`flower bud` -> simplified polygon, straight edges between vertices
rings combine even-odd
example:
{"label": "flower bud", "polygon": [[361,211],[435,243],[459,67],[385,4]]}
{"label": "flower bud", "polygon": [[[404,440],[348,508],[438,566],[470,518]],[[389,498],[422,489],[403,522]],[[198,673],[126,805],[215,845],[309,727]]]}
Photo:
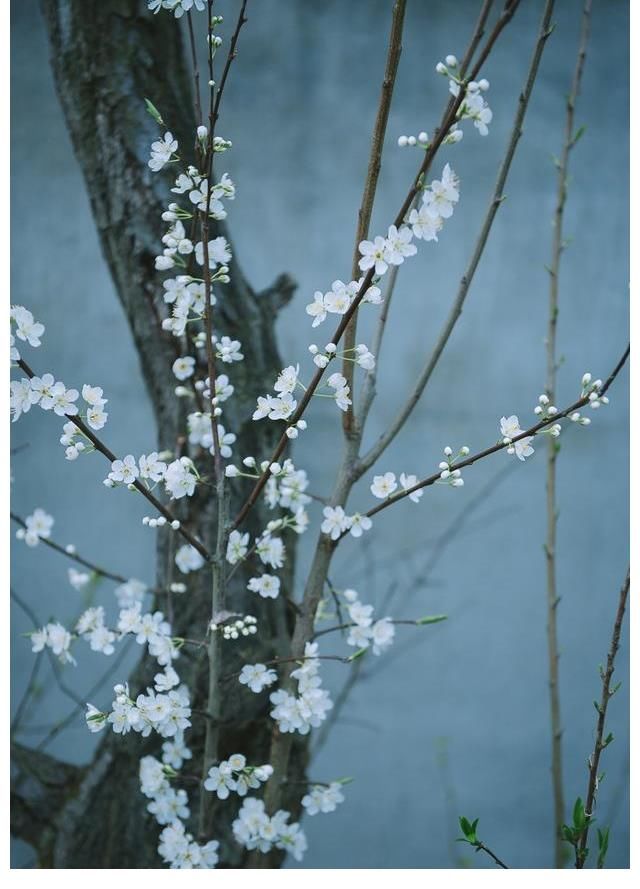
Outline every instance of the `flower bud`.
{"label": "flower bud", "polygon": [[445,61],[447,66],[451,68],[457,67],[458,61],[455,55],[450,54],[446,56]]}

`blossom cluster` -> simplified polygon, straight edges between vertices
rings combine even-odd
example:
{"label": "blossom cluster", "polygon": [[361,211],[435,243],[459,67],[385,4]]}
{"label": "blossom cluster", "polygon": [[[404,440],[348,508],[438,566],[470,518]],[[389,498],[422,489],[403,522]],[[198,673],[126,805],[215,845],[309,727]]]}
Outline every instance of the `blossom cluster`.
{"label": "blossom cluster", "polygon": [[323,785],[317,784],[310,787],[309,793],[302,797],[301,804],[305,809],[307,814],[311,816],[321,813],[329,813],[335,811],[338,805],[344,801],[344,796],[342,792],[342,786],[340,782],[331,782],[329,785]]}
{"label": "blossom cluster", "polygon": [[319,726],[325,720],[327,712],[334,706],[327,691],[321,687],[321,679],[319,675],[318,643],[305,643],[304,659],[299,667],[291,673],[291,677],[297,681],[298,695],[294,696],[282,688],[270,694],[270,701],[274,706],[270,714],[277,723],[280,731],[284,733],[297,732],[303,735],[308,734],[311,728]]}
{"label": "blossom cluster", "polygon": [[250,789],[257,789],[273,775],[273,769],[271,765],[253,766],[247,765],[246,757],[238,752],[230,756],[228,760],[224,760],[209,769],[207,778],[204,782],[204,788],[209,791],[215,792],[218,798],[222,800],[228,798],[231,792],[235,792],[239,796],[244,798]]}
{"label": "blossom cluster", "polygon": [[139,694],[134,701],[129,695],[128,683],[114,686],[115,695],[110,713],[103,713],[91,704],[87,704],[86,721],[89,728],[93,733],[101,731],[109,722],[116,734],[126,734],[132,730],[147,738],[153,730],[165,738],[170,738],[183,731],[191,725],[190,718],[191,712],[188,689],[183,685],[164,693],[158,693],[155,689],[147,688],[147,694]]}
{"label": "blossom cluster", "polygon": [[371,644],[374,655],[379,655],[392,645],[395,635],[395,627],[390,617],[385,617],[374,622],[373,617],[374,609],[372,605],[364,604],[359,600],[358,593],[352,589],[346,589],[343,594],[347,605],[349,617],[353,624],[349,629],[349,634],[346,641],[348,645],[356,647],[361,650],[368,649]]}
{"label": "blossom cluster", "polygon": [[244,801],[237,818],[232,825],[235,839],[247,850],[258,850],[266,854],[273,848],[286,850],[298,861],[302,860],[307,844],[305,835],[298,823],[289,824],[290,813],[279,809],[271,818],[267,815],[263,801],[248,796]]}
{"label": "blossom cluster", "polygon": [[19,528],[16,534],[16,538],[24,541],[29,547],[35,547],[38,543],[40,539],[49,539],[54,522],[54,518],[38,506],[31,515],[26,517],[25,522],[26,528]]}

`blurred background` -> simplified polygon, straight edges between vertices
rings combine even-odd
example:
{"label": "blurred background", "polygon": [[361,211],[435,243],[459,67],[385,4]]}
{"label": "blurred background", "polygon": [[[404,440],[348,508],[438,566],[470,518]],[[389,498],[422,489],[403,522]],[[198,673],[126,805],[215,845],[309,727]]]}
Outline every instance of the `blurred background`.
{"label": "blurred background", "polygon": [[[320,735],[310,777],[324,781],[351,775],[345,803],[333,814],[304,819],[310,848],[300,868],[379,868],[492,867],[491,862],[456,843],[458,815],[480,819],[480,836],[512,867],[550,867],[553,851],[544,561],[546,449],[541,445],[525,465],[502,453],[465,472],[465,488],[431,487],[419,506],[407,502],[380,516],[364,541],[346,540],[334,561],[331,580],[399,618],[446,613],[447,622],[418,629],[400,627],[392,651],[363,669],[328,738]],[[239,260],[257,290],[287,270],[300,287],[278,322],[282,361],[310,367],[306,345],[329,331],[311,334],[304,306],[337,277],[348,281],[356,219],[386,50],[392,0],[263,1],[251,7],[228,88],[220,134],[234,142],[226,165],[238,188],[228,219]],[[499,416],[516,413],[525,424],[544,386],[548,283],[556,177],[551,155],[560,154],[565,105],[576,58],[582,3],[564,0],[557,8],[521,141],[490,240],[455,332],[417,410],[376,470],[430,474],[447,444],[477,450],[496,441]],[[48,63],[49,50],[37,0],[12,3],[12,302],[27,305],[47,330],[35,364],[71,385],[100,384],[109,400],[108,444],[119,453],[146,453],[155,447],[155,430],[135,351],[98,244],[83,181],[71,148]],[[624,349],[628,335],[628,4],[622,0],[596,0],[576,124],[587,128],[572,157],[560,286],[558,405],[574,401],[584,371],[605,378]],[[560,666],[566,802],[585,795],[595,719],[592,701],[601,694],[597,665],[606,659],[617,599],[628,561],[628,373],[625,368],[590,428],[564,428],[558,465],[558,562]],[[447,159],[461,178],[461,201],[436,243],[425,244],[399,275],[367,441],[371,443],[392,419],[438,334],[477,236],[509,133],[537,32],[543,3],[525,0],[484,69],[494,116],[487,139],[468,125],[462,143],[441,152],[434,174]],[[24,517],[40,506],[55,517],[53,539],[124,575],[154,581],[154,539],[140,520],[146,508],[102,487],[105,468],[98,458],[65,462],[54,418],[34,410],[13,427],[13,510]],[[382,234],[398,209],[418,162],[416,150],[397,148],[397,136],[434,130],[446,97],[446,83],[433,69],[448,52],[462,55],[479,3],[409,0],[403,48],[371,231]],[[612,825],[608,866],[628,867],[628,639],[625,627],[616,673],[623,686],[610,705],[608,727],[617,738],[605,755],[597,823]],[[14,539],[11,582],[41,620],[71,621],[82,607],[82,597],[68,584],[66,559],[42,545],[32,550]],[[340,450],[340,419],[334,405],[319,398],[293,456],[320,495],[329,491]],[[39,701],[26,716],[21,741],[36,744],[74,707],[46,673],[43,668]],[[28,617],[14,607],[12,619],[13,709],[18,705],[32,670]],[[45,748],[73,762],[89,761],[94,741],[80,715]],[[90,651],[63,678],[82,699],[110,664]],[[93,701],[104,706],[132,662],[126,660]],[[322,671],[336,696],[348,669],[332,664]],[[301,539],[297,572],[302,584],[314,533]],[[15,843],[13,866],[30,867],[34,858],[26,844]],[[366,479],[349,501],[355,510],[372,504]],[[115,616],[112,584],[104,583],[98,596]],[[227,0],[219,7],[230,23],[237,5]],[[366,321],[357,339],[371,343]]]}

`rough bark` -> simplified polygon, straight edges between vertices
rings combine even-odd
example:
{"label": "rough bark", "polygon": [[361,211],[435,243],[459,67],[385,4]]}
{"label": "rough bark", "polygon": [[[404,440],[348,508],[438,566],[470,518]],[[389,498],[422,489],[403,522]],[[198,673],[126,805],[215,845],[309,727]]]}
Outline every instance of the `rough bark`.
{"label": "rough bark", "polygon": [[[49,34],[55,81],[78,161],[82,169],[102,247],[133,336],[157,422],[158,448],[179,449],[184,441],[185,409],[173,393],[175,382],[171,370],[178,342],[160,329],[163,312],[160,278],[153,266],[163,228],[160,216],[169,199],[170,175],[152,174],[147,165],[149,143],[157,136],[157,127],[145,111],[143,97],[151,98],[188,156],[195,132],[190,73],[185,60],[180,29],[170,15],[151,15],[142,0],[41,0]],[[82,769],[16,745],[12,789],[12,832],[36,847],[41,866],[61,868],[154,868],[162,866],[156,851],[159,831],[139,790],[137,772],[140,756],[159,751],[161,739],[111,735],[106,734],[92,762]],[[237,453],[262,456],[274,447],[269,424],[250,423],[251,404],[280,367],[274,332],[275,312],[292,297],[295,283],[284,274],[262,293],[253,292],[234,257],[231,267],[232,283],[218,294],[216,326],[242,342],[245,361],[233,368],[234,395],[225,418],[238,435]],[[283,578],[285,595],[265,605],[246,589],[246,572],[235,573],[230,596],[234,610],[257,614],[260,635],[226,646],[222,674],[234,673],[245,662],[265,661],[283,649],[291,630],[291,607],[286,594],[291,587],[294,550],[289,538],[287,569]],[[235,680],[222,686],[221,754],[242,750],[250,762],[268,762],[270,734],[266,696],[247,693]],[[205,567],[173,603],[174,635],[202,639],[210,616],[210,571]],[[213,489],[204,487],[180,509],[180,518],[210,545],[215,533]],[[192,707],[205,710],[207,674],[206,653],[197,654],[185,649],[176,666],[193,693]],[[230,799],[214,811],[214,838],[221,840],[221,866],[242,867],[246,861],[228,831],[234,805]],[[166,588],[172,557],[170,536],[160,534],[158,548],[158,586]],[[195,753],[189,771],[198,774],[204,733],[203,718],[194,715],[188,743]],[[128,681],[135,693],[149,685],[156,668],[150,660],[142,661]],[[297,744],[292,780],[302,779],[308,750],[304,741]],[[265,507],[258,508],[246,529],[255,532],[266,524]],[[91,298],[91,270],[87,270],[87,299]],[[191,792],[192,812],[197,812],[197,794]],[[220,224],[211,235],[228,234]],[[277,867],[281,860],[278,852],[269,863]],[[295,812],[296,802],[290,798],[287,806]],[[117,354],[117,344],[104,343]]]}

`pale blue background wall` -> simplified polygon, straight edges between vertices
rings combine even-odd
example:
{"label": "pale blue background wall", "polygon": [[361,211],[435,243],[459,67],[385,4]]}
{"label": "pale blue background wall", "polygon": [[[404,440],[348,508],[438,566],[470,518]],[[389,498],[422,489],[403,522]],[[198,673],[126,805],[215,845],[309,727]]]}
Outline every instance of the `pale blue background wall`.
{"label": "pale blue background wall", "polygon": [[[544,591],[544,454],[514,469],[504,453],[469,470],[464,489],[431,488],[419,507],[406,504],[378,520],[364,547],[347,542],[335,562],[333,583],[358,588],[364,600],[380,601],[395,582],[397,616],[446,612],[449,622],[417,632],[400,631],[393,654],[353,695],[351,708],[313,764],[313,778],[353,775],[346,802],[334,815],[307,819],[308,867],[454,867],[465,850],[454,843],[457,814],[481,817],[482,835],[514,867],[549,866],[552,846]],[[251,281],[260,288],[285,269],[299,280],[298,296],[280,319],[280,343],[287,362],[305,359],[308,330],[304,308],[314,290],[348,274],[356,212],[383,62],[390,3],[373,0],[314,4],[291,0],[255,3],[229,87],[222,133],[235,142],[228,166],[239,187],[229,218],[238,253]],[[496,439],[496,418],[513,411],[526,418],[543,386],[547,280],[555,183],[551,154],[559,151],[564,107],[577,46],[580,2],[565,0],[558,9],[507,193],[461,320],[412,422],[389,450],[380,470],[430,472],[446,443],[480,448]],[[109,443],[117,452],[151,451],[155,433],[134,350],[94,234],[88,203],[51,80],[45,36],[36,0],[13,2],[13,232],[12,301],[28,305],[48,329],[35,363],[69,384],[103,384],[110,401]],[[598,1],[577,120],[588,128],[573,157],[566,231],[573,241],[563,260],[559,330],[561,404],[573,399],[582,372],[607,375],[627,341],[628,4]],[[584,792],[599,681],[596,666],[605,658],[617,594],[627,563],[628,376],[625,370],[590,429],[567,429],[559,462],[559,623],[567,801]],[[370,439],[390,420],[439,330],[478,229],[508,133],[534,39],[542,3],[526,0],[486,69],[494,118],[489,139],[470,131],[447,156],[462,179],[462,200],[437,245],[429,244],[401,271]],[[55,538],[125,574],[152,580],[153,539],[140,523],[142,504],[123,510],[123,497],[103,489],[99,459],[64,462],[54,419],[33,410],[15,428],[13,508],[23,516],[40,505],[56,516]],[[434,129],[446,84],[432,70],[447,52],[461,52],[477,3],[410,2],[405,43],[372,229],[383,230],[397,210],[417,162],[415,153],[394,147],[398,134]],[[610,865],[628,866],[628,642],[625,630],[618,671],[624,685],[610,707],[610,726],[618,739],[606,755],[598,819],[612,825]],[[70,619],[79,607],[78,595],[67,586],[65,560],[41,546],[33,552],[16,543],[12,582],[43,618]],[[340,418],[322,401],[310,416],[314,432],[301,439],[295,455],[320,493],[329,487]],[[20,696],[33,660],[27,643],[18,637],[30,625],[17,611],[12,624],[15,694]],[[50,746],[52,753],[82,762],[90,756],[93,741],[80,722]],[[70,704],[51,685],[28,722],[36,727],[65,715]],[[474,502],[476,506],[426,579],[422,576],[438,535]],[[97,655],[67,677],[82,695],[106,663]],[[31,854],[18,844],[15,863],[24,867]],[[352,502],[365,505],[371,498],[363,485]],[[336,691],[345,673],[325,670]],[[474,855],[473,867],[491,865]]]}

